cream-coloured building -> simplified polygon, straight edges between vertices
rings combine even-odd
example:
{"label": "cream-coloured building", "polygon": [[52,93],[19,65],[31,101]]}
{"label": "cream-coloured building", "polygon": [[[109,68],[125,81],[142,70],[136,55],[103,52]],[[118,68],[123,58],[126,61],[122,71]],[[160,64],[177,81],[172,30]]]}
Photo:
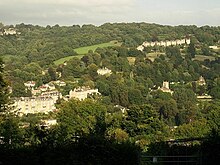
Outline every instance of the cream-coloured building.
{"label": "cream-coloured building", "polygon": [[154,42],[150,42],[150,46],[155,46],[157,44]]}
{"label": "cream-coloured building", "polygon": [[146,47],[150,46],[150,42],[145,41],[145,43],[144,41],[142,45],[145,47]]}
{"label": "cream-coloured building", "polygon": [[148,42],[146,41],[141,44],[143,45],[138,46],[137,49],[141,51],[145,50],[144,49],[144,47],[155,46],[165,46],[163,47],[170,46],[183,45],[187,44],[188,46],[190,43],[190,39],[178,39],[176,40],[167,41],[163,41],[157,42],[158,41],[154,42]]}
{"label": "cream-coloured building", "polygon": [[156,40],[155,45],[157,46],[161,46],[160,42],[157,42]]}
{"label": "cream-coloured building", "polygon": [[172,40],[174,41],[171,41],[171,45],[176,46],[176,40]]}
{"label": "cream-coloured building", "polygon": [[169,86],[169,82],[168,81],[164,81],[162,87],[160,88],[159,86],[158,90],[161,90],[163,92],[167,92],[172,94],[173,92],[174,91],[170,90]]}
{"label": "cream-coloured building", "polygon": [[172,44],[172,42],[170,41],[166,41],[166,46],[171,46]]}
{"label": "cream-coloured building", "polygon": [[53,90],[53,91],[42,92],[39,96],[27,97],[14,98],[13,110],[19,115],[31,113],[48,113],[48,112],[56,110],[55,104],[58,99],[63,97],[62,96],[61,93],[60,94],[57,90]]}
{"label": "cream-coloured building", "polygon": [[214,49],[214,50],[218,49],[218,46],[209,46],[210,49]]}
{"label": "cream-coloured building", "polygon": [[206,82],[203,76],[201,76],[200,75],[199,80],[197,80],[198,85],[202,85],[200,86],[206,85]]}
{"label": "cream-coloured building", "polygon": [[54,84],[52,83],[47,83],[49,84],[44,84],[37,89],[40,89],[42,92],[54,90],[56,89]]}
{"label": "cream-coloured building", "polygon": [[61,87],[66,86],[66,83],[64,81],[56,80],[58,81],[54,81],[50,82]]}
{"label": "cream-coloured building", "polygon": [[97,72],[100,76],[101,75],[112,74],[112,71],[109,69],[105,67],[105,68],[98,69]]}
{"label": "cream-coloured building", "polygon": [[185,39],[180,39],[182,40],[176,40],[176,44],[178,45],[182,45],[185,44]]}
{"label": "cream-coloured building", "polygon": [[142,45],[141,45],[137,47],[137,50],[143,51],[144,50],[144,46]]}
{"label": "cream-coloured building", "polygon": [[165,41],[161,41],[160,44],[160,46],[166,46],[166,42]]}
{"label": "cream-coloured building", "polygon": [[190,43],[190,39],[186,39],[185,42],[188,46]]}
{"label": "cream-coloured building", "polygon": [[57,125],[57,120],[55,119],[50,119],[46,120],[41,120],[41,124],[39,125],[49,128],[52,126]]}
{"label": "cream-coloured building", "polygon": [[87,98],[89,94],[90,95],[93,94],[97,94],[101,95],[100,94],[98,91],[98,89],[91,89],[88,87],[78,87],[80,88],[75,88],[75,89],[70,91],[69,94],[69,98],[75,98],[81,100],[83,100]]}
{"label": "cream-coloured building", "polygon": [[3,34],[6,35],[16,35],[16,30],[14,28],[10,28],[8,29],[4,29],[4,30]]}
{"label": "cream-coloured building", "polygon": [[56,110],[55,103],[57,102],[51,97],[47,97],[41,96],[39,97],[25,97],[15,98],[14,100],[13,109],[17,114],[21,115],[31,113],[48,113],[48,112]]}
{"label": "cream-coloured building", "polygon": [[50,97],[54,99],[56,101],[60,98],[62,98],[62,95],[59,91],[55,90],[51,90],[53,91],[42,92],[40,95],[40,96],[45,97]]}
{"label": "cream-coloured building", "polygon": [[35,87],[36,83],[35,81],[28,81],[24,83],[25,87],[30,88],[31,88]]}

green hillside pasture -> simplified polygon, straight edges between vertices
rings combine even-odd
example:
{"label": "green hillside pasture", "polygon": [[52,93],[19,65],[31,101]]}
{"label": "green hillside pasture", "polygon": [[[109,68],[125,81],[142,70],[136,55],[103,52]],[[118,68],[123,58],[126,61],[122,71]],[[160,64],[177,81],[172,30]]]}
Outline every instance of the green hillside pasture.
{"label": "green hillside pasture", "polygon": [[119,46],[122,44],[116,41],[111,41],[111,42],[99,44],[94,45],[90,46],[82,47],[74,49],[75,53],[76,51],[78,55],[79,53],[79,55],[70,56],[59,59],[55,61],[54,60],[55,65],[59,65],[65,63],[63,62],[68,61],[74,57],[81,58],[82,58],[84,54],[88,53],[89,50],[95,51],[98,47],[101,48],[112,46]]}
{"label": "green hillside pasture", "polygon": [[121,46],[119,45],[121,44],[116,41],[111,41],[111,42],[99,44],[94,45],[90,46],[82,47],[74,49],[74,51],[78,53],[79,54],[84,54],[88,53],[89,50],[95,51],[98,47],[102,48],[112,46]]}
{"label": "green hillside pasture", "polygon": [[70,56],[59,59],[55,61],[54,60],[54,64],[58,66],[58,65],[62,64],[66,61],[68,61],[73,58],[75,57],[80,59],[84,56],[82,55],[73,55],[75,56]]}

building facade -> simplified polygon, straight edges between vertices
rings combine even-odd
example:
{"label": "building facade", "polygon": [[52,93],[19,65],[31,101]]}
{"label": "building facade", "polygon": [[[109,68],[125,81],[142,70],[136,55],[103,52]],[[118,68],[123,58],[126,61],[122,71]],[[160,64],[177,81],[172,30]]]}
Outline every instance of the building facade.
{"label": "building facade", "polygon": [[83,100],[87,98],[89,94],[90,95],[93,94],[97,94],[101,95],[100,94],[98,91],[98,89],[91,89],[88,87],[78,87],[80,88],[75,88],[75,89],[70,91],[69,94],[69,98],[75,98],[81,100]]}
{"label": "building facade", "polygon": [[47,113],[51,111],[55,111],[56,109],[55,105],[56,101],[51,97],[46,97],[42,96],[40,97],[25,97],[15,98],[14,101],[13,107],[15,112],[19,115],[21,115],[31,113]]}
{"label": "building facade", "polygon": [[166,41],[168,40],[164,41],[156,42],[158,41],[154,42],[148,42],[146,41],[142,43],[143,44],[139,46],[138,45],[137,50],[143,51],[144,49],[144,47],[155,46],[165,46],[163,47],[170,46],[185,45],[185,44],[188,45],[190,44],[190,39],[186,39],[188,38],[184,39],[180,39],[168,41]]}

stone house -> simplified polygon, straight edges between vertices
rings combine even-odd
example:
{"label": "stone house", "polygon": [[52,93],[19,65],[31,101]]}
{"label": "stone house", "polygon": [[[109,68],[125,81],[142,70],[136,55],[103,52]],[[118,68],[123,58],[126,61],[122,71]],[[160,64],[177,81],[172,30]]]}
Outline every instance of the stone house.
{"label": "stone house", "polygon": [[170,41],[166,41],[166,46],[171,46],[172,44],[172,42]]}
{"label": "stone house", "polygon": [[16,30],[14,28],[10,28],[8,29],[4,29],[3,35],[16,35]]}
{"label": "stone house", "polygon": [[144,50],[144,46],[142,45],[141,45],[137,47],[137,50],[143,51]]}
{"label": "stone house", "polygon": [[177,45],[176,40],[172,40],[174,41],[171,41],[171,44],[172,46],[176,46]]}
{"label": "stone house", "polygon": [[100,76],[101,75],[112,74],[112,71],[109,69],[105,67],[105,68],[98,69],[97,72]]}
{"label": "stone house", "polygon": [[30,89],[34,87],[35,87],[36,83],[35,81],[27,81],[29,82],[25,82],[24,85],[26,87]]}
{"label": "stone house", "polygon": [[162,87],[160,88],[159,86],[158,90],[161,90],[163,92],[169,92],[167,93],[173,94],[173,92],[174,91],[170,90],[169,86],[169,82],[168,81],[164,81]]}
{"label": "stone house", "polygon": [[206,82],[203,76],[200,76],[198,82],[197,80],[198,85],[202,85],[200,86],[205,85],[206,85]]}
{"label": "stone house", "polygon": [[100,95],[100,92],[99,94],[98,89],[91,89],[88,87],[78,87],[80,88],[75,88],[75,89],[70,91],[69,94],[69,98],[77,98],[75,99],[83,100],[87,98],[89,96],[87,95],[96,94]]}
{"label": "stone house", "polygon": [[188,46],[190,43],[190,39],[186,39],[185,42]]}
{"label": "stone house", "polygon": [[39,97],[24,97],[16,98],[14,99],[13,110],[14,111],[19,115],[21,115],[31,113],[48,113],[48,112],[56,110],[55,104],[56,100],[55,100],[51,97],[47,97],[41,96]]}

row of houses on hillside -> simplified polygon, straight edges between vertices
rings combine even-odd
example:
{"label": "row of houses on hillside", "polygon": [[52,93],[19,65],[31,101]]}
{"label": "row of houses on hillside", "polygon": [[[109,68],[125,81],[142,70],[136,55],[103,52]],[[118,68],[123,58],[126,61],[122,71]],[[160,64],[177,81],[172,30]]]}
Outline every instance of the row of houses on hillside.
{"label": "row of houses on hillside", "polygon": [[[68,96],[62,97],[62,95],[58,90],[53,88],[53,87],[48,86],[47,91],[41,90],[41,92],[36,95],[34,95],[31,97],[26,97],[14,98],[14,102],[13,107],[17,114],[39,113],[47,113],[52,111],[56,111],[55,103],[56,103],[59,98],[63,98],[67,100],[72,98],[77,99],[81,101],[87,98],[91,95],[101,95],[101,93],[97,90],[99,89],[92,89],[89,87],[85,87],[85,86],[74,88],[72,91],[71,89]],[[157,90],[164,92],[170,93],[172,96],[173,92],[168,85],[171,84],[167,81],[164,81],[162,87],[158,87]],[[199,86],[203,86],[207,84],[205,80],[201,75],[197,81],[195,81]],[[25,83],[27,87],[34,87],[34,82],[29,82]],[[197,98],[199,99],[203,99],[208,97],[210,100],[210,96],[205,95],[203,96],[198,96]]]}
{"label": "row of houses on hillside", "polygon": [[[31,90],[32,96],[30,97],[22,97],[14,98],[13,100],[14,102],[12,106],[14,111],[19,115],[21,115],[31,113],[48,113],[52,111],[56,111],[56,107],[55,105],[58,99],[59,99],[63,98],[61,93],[56,89],[56,85],[61,87],[66,85],[66,83],[62,81],[58,80],[59,81],[54,81],[47,84],[44,84],[37,88],[34,86],[36,86],[36,82],[32,81],[25,82],[24,85],[25,85],[27,89]],[[68,99],[73,98],[80,100],[84,100],[85,99],[90,95],[96,94],[101,95],[98,91],[98,89],[91,89],[88,87],[79,87],[72,90],[71,90],[67,96],[68,97],[63,97],[68,100]]]}
{"label": "row of houses on hillside", "polygon": [[152,46],[150,47],[157,46],[163,46],[165,47],[170,46],[185,45],[185,44],[188,45],[190,44],[190,39],[188,39],[184,38],[186,39],[182,39],[167,41],[162,41],[148,42],[146,41],[142,43],[143,44],[139,46],[138,45],[137,50],[143,51],[145,47],[149,47]]}
{"label": "row of houses on hillside", "polygon": [[57,110],[56,109],[55,104],[59,98],[62,98],[62,94],[56,89],[55,85],[62,86],[66,85],[65,82],[59,81],[60,80],[52,82],[51,82],[47,84],[44,84],[36,88],[36,82],[34,81],[29,81],[24,83],[25,87],[31,91],[32,96],[30,97],[22,97],[14,98],[14,103],[12,106],[15,112],[19,115],[21,115],[31,113],[46,113]]}

